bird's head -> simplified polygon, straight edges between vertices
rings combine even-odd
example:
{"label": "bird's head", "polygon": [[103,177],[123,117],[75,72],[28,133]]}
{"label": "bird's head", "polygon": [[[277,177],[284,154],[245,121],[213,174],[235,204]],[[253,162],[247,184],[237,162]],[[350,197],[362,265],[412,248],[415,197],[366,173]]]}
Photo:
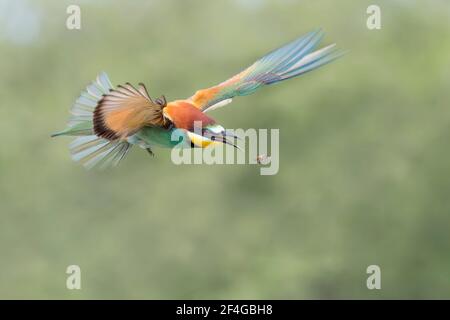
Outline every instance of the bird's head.
{"label": "bird's head", "polygon": [[184,129],[190,131],[194,131],[194,127],[197,122],[197,125],[201,123],[201,128],[211,125],[216,124],[215,120],[211,118],[190,103],[183,101],[176,101],[168,103],[163,109],[162,111],[165,119],[173,124],[173,126],[179,129]]}
{"label": "bird's head", "polygon": [[193,105],[185,101],[176,101],[167,104],[167,106],[162,110],[164,118],[172,124],[175,128],[184,130],[191,141],[195,146],[204,148],[217,143],[229,144],[238,147],[226,139],[227,136],[230,136],[223,127],[216,123],[216,121],[197,108]]}

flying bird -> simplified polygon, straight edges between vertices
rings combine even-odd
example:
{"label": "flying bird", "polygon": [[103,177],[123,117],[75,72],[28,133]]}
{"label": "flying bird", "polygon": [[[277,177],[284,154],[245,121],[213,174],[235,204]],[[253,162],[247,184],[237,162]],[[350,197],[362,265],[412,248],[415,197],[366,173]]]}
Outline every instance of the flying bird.
{"label": "flying bird", "polygon": [[[155,99],[151,98],[144,84],[140,83],[136,87],[128,83],[114,87],[104,71],[92,82],[75,102],[71,109],[71,115],[66,129],[51,136],[77,136],[69,146],[73,160],[82,163],[86,168],[115,166],[123,159],[133,145],[137,145],[152,154],[155,146],[171,148],[179,144],[187,148],[196,147],[204,148],[216,144],[227,144],[235,146],[235,136],[205,113],[229,104],[234,97],[249,95],[263,86],[272,84],[298,76],[328,63],[344,54],[332,44],[316,50],[323,36],[322,30],[315,30],[262,57],[240,73],[217,85],[196,91],[190,98],[167,102],[164,96]],[[173,134],[177,130],[176,140]]]}

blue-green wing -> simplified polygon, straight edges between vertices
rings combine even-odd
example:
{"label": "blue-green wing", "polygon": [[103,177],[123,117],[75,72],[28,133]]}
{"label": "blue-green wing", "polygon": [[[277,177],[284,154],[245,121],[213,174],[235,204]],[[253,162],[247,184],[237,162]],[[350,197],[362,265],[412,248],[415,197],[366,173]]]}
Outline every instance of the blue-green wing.
{"label": "blue-green wing", "polygon": [[278,49],[266,55],[238,74],[216,86],[209,88],[197,91],[190,99],[194,105],[204,111],[213,109],[231,102],[231,99],[236,96],[244,96],[252,93],[262,86],[271,84],[295,77],[315,69],[332,61],[339,57],[344,53],[340,50],[336,49],[335,44],[330,45],[315,51],[324,34],[320,29],[309,33]]}

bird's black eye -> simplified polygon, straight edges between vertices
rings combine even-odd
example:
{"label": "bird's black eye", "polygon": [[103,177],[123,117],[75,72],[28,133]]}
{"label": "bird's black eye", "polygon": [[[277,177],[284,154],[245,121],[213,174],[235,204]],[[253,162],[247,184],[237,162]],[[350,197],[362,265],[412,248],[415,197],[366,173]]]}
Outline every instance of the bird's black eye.
{"label": "bird's black eye", "polygon": [[171,121],[166,118],[165,121],[166,121],[165,126],[165,127],[167,130],[171,130],[174,129],[174,125]]}

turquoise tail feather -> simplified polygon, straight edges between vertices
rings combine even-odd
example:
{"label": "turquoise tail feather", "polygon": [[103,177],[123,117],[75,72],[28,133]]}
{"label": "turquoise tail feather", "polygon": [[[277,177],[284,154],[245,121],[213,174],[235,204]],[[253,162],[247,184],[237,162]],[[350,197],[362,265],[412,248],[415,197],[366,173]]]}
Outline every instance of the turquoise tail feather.
{"label": "turquoise tail feather", "polygon": [[70,144],[70,148],[72,159],[77,162],[81,162],[88,170],[95,167],[104,168],[111,166],[116,166],[125,156],[128,152],[131,146],[128,142],[115,141],[111,141],[92,135],[87,136],[81,136],[77,138]]}

